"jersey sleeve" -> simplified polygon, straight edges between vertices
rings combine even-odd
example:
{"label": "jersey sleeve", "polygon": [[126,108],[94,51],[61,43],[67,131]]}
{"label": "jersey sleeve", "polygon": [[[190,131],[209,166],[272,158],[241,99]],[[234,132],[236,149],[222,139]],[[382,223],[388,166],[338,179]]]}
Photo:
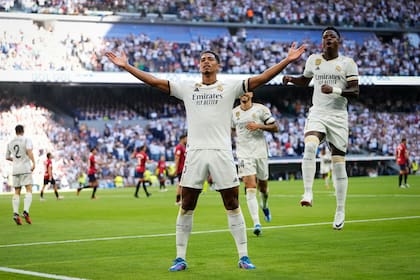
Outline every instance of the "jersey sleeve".
{"label": "jersey sleeve", "polygon": [[33,145],[31,139],[27,138],[26,139],[26,143],[25,141],[26,148],[27,150],[31,150],[33,149]]}
{"label": "jersey sleeve", "polygon": [[[183,91],[182,88],[183,88],[181,84],[176,82],[170,81],[169,84],[170,91],[170,95],[175,97],[181,100],[183,100],[183,95],[181,94],[185,91],[185,87]],[[185,84],[184,86],[186,86]]]}
{"label": "jersey sleeve", "polygon": [[236,108],[237,108],[236,106],[233,110],[232,108],[231,121],[231,129],[236,129],[235,117],[236,113]]}
{"label": "jersey sleeve", "polygon": [[307,78],[312,78],[313,76],[313,62],[315,58],[315,56],[314,55],[310,55],[307,60],[305,64],[305,68],[303,74],[304,77]]}
{"label": "jersey sleeve", "polygon": [[267,125],[275,123],[275,120],[271,113],[271,111],[266,106],[262,106],[262,120],[265,125]]}
{"label": "jersey sleeve", "polygon": [[358,79],[358,67],[354,60],[352,58],[348,58],[349,60],[347,64],[346,65],[345,74],[346,72],[346,79],[348,82],[353,81],[357,81]]}
{"label": "jersey sleeve", "polygon": [[10,158],[11,156],[11,152],[9,146],[11,145],[7,145],[6,156],[6,158]]}

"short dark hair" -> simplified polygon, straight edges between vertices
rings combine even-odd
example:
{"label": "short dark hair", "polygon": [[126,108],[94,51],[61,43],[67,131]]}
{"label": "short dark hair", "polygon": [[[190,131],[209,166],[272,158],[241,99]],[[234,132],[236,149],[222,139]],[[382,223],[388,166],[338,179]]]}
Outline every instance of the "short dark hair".
{"label": "short dark hair", "polygon": [[202,55],[207,53],[212,54],[215,56],[216,60],[218,63],[219,65],[220,63],[220,58],[218,54],[213,51],[209,50],[205,50],[207,51],[203,51],[200,56],[201,57]]}
{"label": "short dark hair", "polygon": [[50,158],[52,154],[49,152],[48,152],[46,156],[48,157],[46,158]]}
{"label": "short dark hair", "polygon": [[329,26],[325,28],[324,29],[322,32],[323,35],[324,33],[324,32],[329,30],[333,31],[337,34],[340,39],[341,37],[340,33],[335,27],[331,26]]}
{"label": "short dark hair", "polygon": [[16,134],[20,134],[24,133],[24,129],[23,125],[16,125],[15,130]]}
{"label": "short dark hair", "polygon": [[187,136],[187,134],[185,133],[183,134],[181,134],[179,138],[180,140],[186,138]]}

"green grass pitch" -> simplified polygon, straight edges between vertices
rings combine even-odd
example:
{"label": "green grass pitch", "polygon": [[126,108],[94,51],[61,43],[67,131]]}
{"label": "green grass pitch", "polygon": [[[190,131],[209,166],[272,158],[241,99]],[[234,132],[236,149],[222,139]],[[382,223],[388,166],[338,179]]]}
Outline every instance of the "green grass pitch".
{"label": "green grass pitch", "polygon": [[314,205],[310,208],[300,207],[299,201],[303,192],[302,181],[271,181],[269,204],[273,219],[271,223],[265,223],[261,212],[263,231],[262,236],[257,237],[252,234],[252,225],[241,186],[241,205],[247,224],[249,256],[258,269],[251,271],[244,271],[237,268],[238,257],[233,239],[227,227],[227,218],[218,192],[210,191],[201,195],[194,216],[194,222],[187,253],[188,269],[182,272],[169,272],[168,268],[175,257],[175,222],[178,209],[174,204],[176,188],[169,186],[169,192],[159,192],[157,187],[151,188],[153,195],[147,199],[142,191],[139,200],[133,197],[134,188],[114,189],[98,189],[97,200],[90,200],[91,189],[85,189],[77,197],[75,191],[64,193],[64,200],[56,201],[52,192],[45,193],[46,202],[39,202],[39,193],[34,194],[31,210],[32,225],[17,226],[12,219],[11,194],[0,195],[0,279],[73,279],[77,278],[88,279],[242,279],[364,279],[384,280],[420,279],[420,176],[409,176],[410,189],[398,189],[396,176],[374,178],[362,177],[349,179],[345,228],[341,231],[332,230],[332,225],[335,209],[334,191],[325,189],[322,180],[316,179],[314,187]]}

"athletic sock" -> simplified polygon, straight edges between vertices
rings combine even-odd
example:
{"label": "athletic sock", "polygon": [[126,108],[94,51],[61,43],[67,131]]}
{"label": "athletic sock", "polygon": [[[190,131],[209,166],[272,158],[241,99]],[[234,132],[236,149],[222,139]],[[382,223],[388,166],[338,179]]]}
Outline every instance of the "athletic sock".
{"label": "athletic sock", "polygon": [[247,243],[247,238],[245,221],[242,213],[240,208],[238,208],[239,212],[230,210],[227,215],[228,217],[228,224],[232,235],[234,239],[236,244],[239,257],[240,258],[243,256],[247,256],[248,254]]}
{"label": "athletic sock", "polygon": [[316,169],[316,154],[318,146],[318,144],[314,142],[308,141],[310,142],[305,143],[305,146],[301,170],[302,168],[302,174],[304,186],[304,190],[305,194],[312,197],[312,190]]}
{"label": "athletic sock", "polygon": [[149,194],[146,186],[146,182],[143,182],[143,188],[147,196],[149,196]]}
{"label": "athletic sock", "polygon": [[12,202],[13,212],[15,213],[19,213],[20,199],[20,195],[16,194],[14,194],[12,198]]}
{"label": "athletic sock", "polygon": [[261,205],[263,209],[268,208],[268,191],[265,193],[260,192],[261,198]]}
{"label": "athletic sock", "polygon": [[177,258],[181,258],[186,259],[186,255],[187,247],[190,235],[192,230],[193,216],[194,211],[190,210],[183,214],[184,210],[180,209],[178,213],[178,215],[176,223],[176,244]]}
{"label": "athletic sock", "polygon": [[336,189],[336,193],[337,211],[344,211],[345,209],[345,205],[347,192],[348,184],[348,178],[345,166],[345,162],[343,161],[341,162],[333,162],[333,171],[334,175],[333,177],[335,181],[334,184]]}
{"label": "athletic sock", "polygon": [[28,214],[29,212],[29,211],[32,201],[32,193],[28,193],[28,191],[25,195],[24,202],[24,212],[25,210]]}
{"label": "athletic sock", "polygon": [[246,196],[248,209],[252,219],[254,226],[260,223],[258,211],[258,203],[256,195],[257,191],[255,188],[247,188]]}
{"label": "athletic sock", "polygon": [[140,181],[139,181],[136,186],[135,195],[137,198],[139,190],[141,184]]}
{"label": "athletic sock", "polygon": [[97,190],[97,187],[93,187],[93,188],[92,196],[90,197],[94,198]]}

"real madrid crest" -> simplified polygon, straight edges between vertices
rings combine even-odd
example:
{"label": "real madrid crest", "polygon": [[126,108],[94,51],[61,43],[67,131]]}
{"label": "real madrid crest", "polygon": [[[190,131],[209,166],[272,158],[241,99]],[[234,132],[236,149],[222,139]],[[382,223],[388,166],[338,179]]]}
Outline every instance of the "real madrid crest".
{"label": "real madrid crest", "polygon": [[341,68],[338,64],[336,67],[336,70],[339,72],[341,72]]}
{"label": "real madrid crest", "polygon": [[217,87],[217,90],[221,92],[224,90],[223,86],[219,84]]}
{"label": "real madrid crest", "polygon": [[235,115],[237,119],[239,119],[240,113],[238,110]]}
{"label": "real madrid crest", "polygon": [[322,60],[322,59],[319,58],[315,60],[315,65],[318,66],[321,64]]}

